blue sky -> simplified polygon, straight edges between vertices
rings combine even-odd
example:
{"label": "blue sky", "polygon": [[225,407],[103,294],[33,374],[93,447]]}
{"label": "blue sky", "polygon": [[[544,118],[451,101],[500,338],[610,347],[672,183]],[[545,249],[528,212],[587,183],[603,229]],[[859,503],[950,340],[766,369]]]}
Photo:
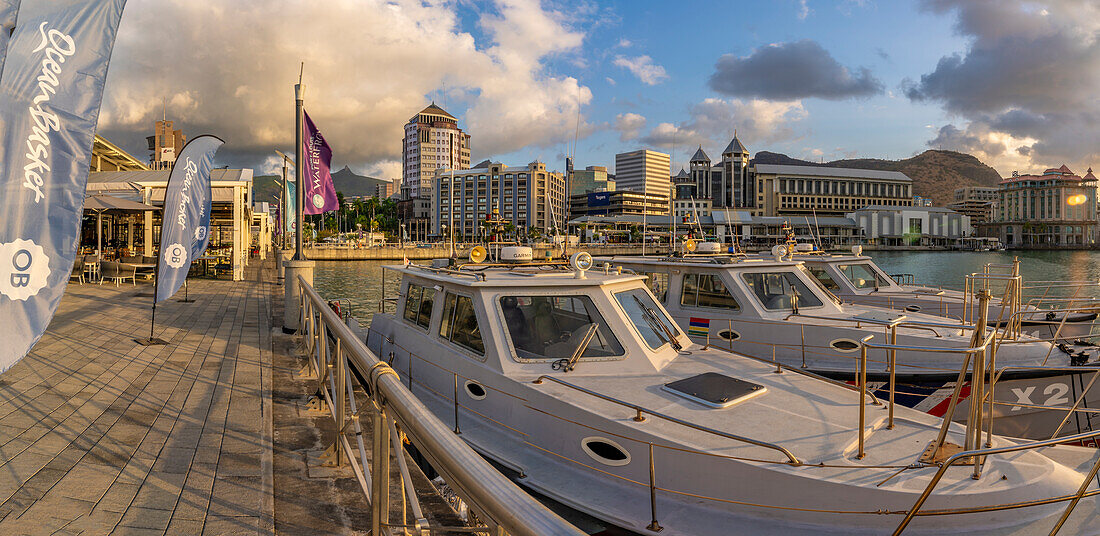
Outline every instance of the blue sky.
{"label": "blue sky", "polygon": [[1100,3],[1088,0],[779,0],[772,2],[622,0],[332,0],[317,4],[292,0],[213,0],[207,3],[130,0],[108,78],[101,132],[142,157],[144,141],[167,99],[167,114],[190,136],[210,132],[228,140],[219,157],[225,165],[254,167],[259,174],[276,169],[275,147],[289,152],[293,146],[292,88],[300,62],[306,62],[307,108],[334,149],[334,165],[386,178],[399,176],[402,124],[433,99],[447,108],[471,135],[474,161],[488,157],[517,166],[538,158],[559,169],[577,131],[577,165],[613,165],[614,153],[648,147],[673,153],[678,168],[700,143],[713,157],[726,145],[734,128],[751,152],[767,150],[813,160],[855,157],[906,158],[933,147],[971,152],[1004,175],[1066,163],[1081,172],[1100,156]]}

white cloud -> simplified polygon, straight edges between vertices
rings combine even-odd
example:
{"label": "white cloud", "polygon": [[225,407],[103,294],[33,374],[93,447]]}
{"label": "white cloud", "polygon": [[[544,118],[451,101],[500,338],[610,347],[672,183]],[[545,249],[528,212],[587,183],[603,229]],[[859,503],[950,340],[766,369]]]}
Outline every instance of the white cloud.
{"label": "white cloud", "polygon": [[609,77],[605,77],[606,82],[611,85],[614,86],[616,85],[616,81],[613,78]]}
{"label": "white cloud", "polygon": [[618,42],[616,46],[622,48],[628,48],[632,46],[633,44],[631,41],[625,38],[621,38]]}
{"label": "white cloud", "polygon": [[796,15],[800,20],[804,20],[813,12],[808,5],[808,0],[799,0],[799,7]]}
{"label": "white cloud", "polygon": [[99,130],[130,149],[139,148],[161,114],[162,98],[168,98],[167,115],[190,137],[209,132],[227,139],[222,152],[259,165],[273,149],[293,146],[293,85],[297,80],[300,60],[305,62],[306,107],[334,149],[334,160],[358,167],[399,159],[403,124],[445,83],[452,110],[472,137],[474,157],[513,151],[531,145],[552,145],[574,134],[579,108],[591,102],[592,92],[574,78],[549,72],[545,63],[551,57],[579,53],[584,35],[571,27],[563,14],[541,7],[537,0],[497,0],[482,13],[478,22],[487,38],[479,40],[462,28],[455,1],[421,0],[300,2],[293,0],[218,0],[210,2],[179,0],[131,0],[122,22],[106,90]]}
{"label": "white cloud", "polygon": [[619,132],[621,141],[629,141],[637,138],[646,123],[646,118],[638,114],[629,112],[624,114],[620,114],[616,116],[613,128]]}
{"label": "white cloud", "polygon": [[632,73],[641,81],[648,85],[655,85],[667,79],[668,75],[663,67],[653,63],[652,58],[647,55],[637,56],[632,58],[623,56],[617,56],[614,61],[614,65],[628,69]]}
{"label": "white cloud", "polygon": [[795,125],[809,115],[800,101],[769,101],[761,99],[748,100],[708,98],[691,107],[689,120],[677,126],[669,123],[661,123],[640,139],[644,142],[659,147],[688,147],[699,145],[720,150],[728,143],[736,129],[740,139],[747,145],[788,141],[799,138],[800,134],[795,129]]}

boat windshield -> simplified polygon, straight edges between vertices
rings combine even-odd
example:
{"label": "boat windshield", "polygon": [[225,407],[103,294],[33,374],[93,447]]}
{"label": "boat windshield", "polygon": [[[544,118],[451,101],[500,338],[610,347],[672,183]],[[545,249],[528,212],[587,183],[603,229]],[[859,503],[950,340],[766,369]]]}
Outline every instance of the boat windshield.
{"label": "boat windshield", "polygon": [[792,272],[750,272],[741,275],[750,288],[753,294],[767,310],[784,310],[793,308],[792,296],[798,296],[798,307],[817,307],[823,304],[818,296]]}
{"label": "boat windshield", "polygon": [[890,282],[877,273],[868,263],[860,263],[862,264],[837,265],[837,267],[844,276],[858,289],[886,287],[890,287]]}
{"label": "boat windshield", "polygon": [[839,285],[830,277],[824,268],[813,266],[809,266],[805,268],[824,288],[831,291],[840,289]]}
{"label": "boat windshield", "polygon": [[580,344],[591,324],[595,323],[599,327],[581,357],[611,357],[624,355],[624,350],[588,296],[502,296],[500,303],[506,330],[518,357],[522,359],[556,359],[569,358]]}
{"label": "boat windshield", "polygon": [[671,342],[678,347],[678,343],[669,339],[669,334],[674,338],[681,336],[675,324],[645,290],[638,288],[615,293],[615,298],[628,316],[636,330],[650,348],[657,349]]}

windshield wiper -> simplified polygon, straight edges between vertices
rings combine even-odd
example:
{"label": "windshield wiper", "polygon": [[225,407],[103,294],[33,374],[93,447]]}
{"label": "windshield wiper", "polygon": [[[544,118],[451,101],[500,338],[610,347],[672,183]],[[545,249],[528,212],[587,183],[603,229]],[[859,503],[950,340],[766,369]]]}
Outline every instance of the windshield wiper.
{"label": "windshield wiper", "polygon": [[591,323],[588,328],[577,347],[568,359],[559,359],[552,364],[552,369],[556,370],[560,369],[564,372],[569,372],[573,370],[579,359],[587,349],[597,330],[599,325],[598,323]]}
{"label": "windshield wiper", "polygon": [[678,351],[682,349],[682,345],[677,341],[675,336],[668,327],[660,319],[656,312],[644,304],[637,295],[631,295],[642,310],[646,321],[662,341],[662,342],[671,344],[674,349]]}

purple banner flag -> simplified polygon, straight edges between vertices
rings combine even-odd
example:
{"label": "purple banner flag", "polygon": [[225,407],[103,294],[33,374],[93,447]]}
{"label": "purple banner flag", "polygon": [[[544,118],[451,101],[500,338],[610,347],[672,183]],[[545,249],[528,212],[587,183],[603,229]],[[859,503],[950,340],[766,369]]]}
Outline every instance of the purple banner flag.
{"label": "purple banner flag", "polygon": [[303,110],[304,119],[303,124],[303,145],[304,163],[303,167],[304,179],[301,186],[304,197],[304,214],[313,215],[338,210],[338,201],[330,172],[332,150],[318,130],[307,113]]}

